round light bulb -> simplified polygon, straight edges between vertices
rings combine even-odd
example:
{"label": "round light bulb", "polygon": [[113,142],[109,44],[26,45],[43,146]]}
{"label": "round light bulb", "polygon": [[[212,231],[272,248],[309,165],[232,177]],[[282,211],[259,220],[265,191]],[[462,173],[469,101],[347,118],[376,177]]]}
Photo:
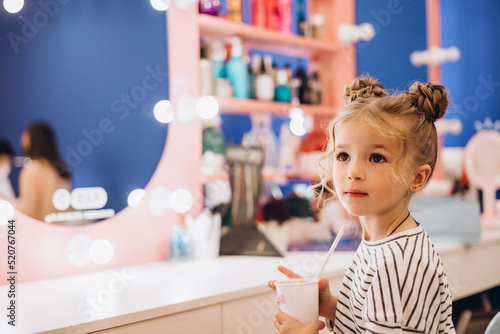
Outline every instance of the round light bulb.
{"label": "round light bulb", "polygon": [[208,120],[213,118],[218,114],[219,110],[219,106],[217,101],[214,97],[210,96],[202,96],[198,101],[196,105],[196,111],[199,116],[203,119],[204,119]]}
{"label": "round light bulb", "polygon": [[114,255],[114,249],[111,243],[105,239],[101,239],[93,242],[90,247],[89,250],[90,259],[94,262],[98,264],[105,264],[111,261]]}
{"label": "round light bulb", "polygon": [[135,189],[130,193],[128,197],[127,202],[130,207],[135,207],[141,200],[146,194],[145,190],[143,189]]}
{"label": "round light bulb", "polygon": [[296,118],[292,118],[290,122],[290,129],[293,134],[297,136],[303,136],[306,134],[306,130],[304,126],[304,118],[298,117],[294,117]]}
{"label": "round light bulb", "polygon": [[0,227],[1,225],[5,225],[9,222],[7,221],[14,218],[14,209],[12,205],[8,202],[3,200],[0,200]]}
{"label": "round light bulb", "polygon": [[291,109],[290,109],[289,113],[289,117],[292,119],[298,117],[304,117],[304,113],[302,109],[295,107]]}
{"label": "round light bulb", "polygon": [[71,196],[70,192],[66,189],[61,188],[55,191],[52,197],[52,201],[54,208],[55,208],[60,211],[64,211],[64,210],[68,209],[71,204]]}
{"label": "round light bulb", "polygon": [[18,13],[24,6],[24,0],[4,0],[3,4],[6,11],[12,14]]}
{"label": "round light bulb", "polygon": [[171,102],[167,100],[161,100],[155,105],[154,110],[154,115],[157,120],[161,123],[165,123],[163,124],[169,123],[173,120],[174,116],[173,106]]}
{"label": "round light bulb", "polygon": [[190,210],[193,204],[193,198],[192,194],[188,191],[184,189],[178,189],[174,191],[170,197],[170,205],[174,211],[178,212],[179,213],[184,213]]}
{"label": "round light bulb", "polygon": [[170,190],[166,187],[162,185],[156,185],[149,194],[148,199],[148,205],[149,209],[154,215],[159,216],[163,216],[169,211],[170,207],[169,203],[171,194]]}
{"label": "round light bulb", "polygon": [[187,94],[182,94],[178,99],[176,103],[175,110],[176,115],[179,120],[183,123],[188,123],[193,122],[197,115],[196,108],[196,99],[191,96]]}
{"label": "round light bulb", "polygon": [[166,11],[170,6],[170,0],[150,0],[150,2],[153,8],[159,11]]}
{"label": "round light bulb", "polygon": [[69,261],[73,266],[78,267],[82,267],[88,264],[90,260],[89,250],[93,240],[88,234],[84,233],[77,233],[72,236],[69,240],[66,247],[66,255]]}

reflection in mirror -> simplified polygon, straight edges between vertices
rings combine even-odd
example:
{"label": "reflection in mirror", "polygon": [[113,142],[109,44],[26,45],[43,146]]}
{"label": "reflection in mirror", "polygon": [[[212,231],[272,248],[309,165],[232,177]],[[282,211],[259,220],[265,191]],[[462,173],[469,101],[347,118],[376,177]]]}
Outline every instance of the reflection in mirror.
{"label": "reflection in mirror", "polygon": [[[2,58],[0,69],[2,98],[0,102],[0,137],[7,139],[13,147],[15,157],[25,156],[21,143],[22,134],[30,123],[43,120],[55,130],[62,160],[71,172],[71,189],[67,184],[59,188],[69,190],[80,188],[103,189],[106,194],[106,204],[98,209],[116,213],[127,206],[127,200],[132,190],[144,188],[155,170],[164,148],[168,125],[154,117],[154,107],[160,100],[168,100],[168,80],[166,30],[166,14],[154,9],[148,1],[122,1],[76,0],[69,2],[29,2],[16,14],[11,14],[0,7],[0,51]],[[23,164],[14,164],[10,177],[15,195],[19,195],[19,174]],[[56,197],[62,208],[69,195],[60,193]],[[103,196],[101,191],[83,191],[88,196]],[[106,215],[83,219],[84,223],[103,219]],[[81,212],[73,207],[63,211]],[[29,214],[28,208],[22,210]]]}

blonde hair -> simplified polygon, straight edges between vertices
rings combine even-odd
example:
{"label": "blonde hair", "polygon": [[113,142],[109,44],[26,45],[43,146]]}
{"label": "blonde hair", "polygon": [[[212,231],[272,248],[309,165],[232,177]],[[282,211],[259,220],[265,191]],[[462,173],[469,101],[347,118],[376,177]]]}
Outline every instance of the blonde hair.
{"label": "blonde hair", "polygon": [[[437,157],[438,143],[437,133],[434,122],[444,116],[448,104],[447,91],[443,86],[429,83],[425,84],[418,82],[413,83],[407,92],[390,95],[376,79],[366,76],[357,77],[350,85],[345,87],[344,98],[346,105],[329,124],[327,129],[328,143],[324,154],[318,161],[319,168],[323,170],[320,183],[315,186],[319,193],[320,198],[324,197],[326,190],[334,194],[332,175],[335,146],[335,134],[343,123],[354,120],[362,120],[379,133],[388,138],[394,140],[398,143],[398,151],[396,155],[394,174],[400,181],[405,182],[400,172],[402,164],[406,159],[410,159],[411,166],[418,166],[428,164],[431,168],[431,176],[434,169]],[[391,120],[402,121],[405,126],[401,129],[391,124]],[[328,162],[326,171],[321,162],[325,160]]]}

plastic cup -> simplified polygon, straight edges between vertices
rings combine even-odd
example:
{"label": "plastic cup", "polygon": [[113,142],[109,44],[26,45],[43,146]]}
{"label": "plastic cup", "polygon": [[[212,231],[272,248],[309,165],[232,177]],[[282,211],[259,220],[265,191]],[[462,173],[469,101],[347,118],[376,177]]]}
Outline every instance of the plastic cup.
{"label": "plastic cup", "polygon": [[298,278],[296,279],[288,279],[283,281],[279,281],[275,283],[278,299],[279,307],[281,311],[302,323],[309,323],[318,320],[319,316],[319,300],[318,281],[313,278]]}

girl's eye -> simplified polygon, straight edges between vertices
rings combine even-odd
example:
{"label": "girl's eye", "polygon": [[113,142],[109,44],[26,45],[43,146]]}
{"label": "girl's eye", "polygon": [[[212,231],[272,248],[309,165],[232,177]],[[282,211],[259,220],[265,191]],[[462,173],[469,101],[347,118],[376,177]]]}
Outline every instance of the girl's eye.
{"label": "girl's eye", "polygon": [[374,154],[370,157],[370,161],[376,163],[386,162],[387,161],[384,156],[383,156],[379,154]]}
{"label": "girl's eye", "polygon": [[338,154],[336,158],[337,158],[338,161],[347,161],[349,159],[349,155],[347,153],[343,152],[342,152]]}

